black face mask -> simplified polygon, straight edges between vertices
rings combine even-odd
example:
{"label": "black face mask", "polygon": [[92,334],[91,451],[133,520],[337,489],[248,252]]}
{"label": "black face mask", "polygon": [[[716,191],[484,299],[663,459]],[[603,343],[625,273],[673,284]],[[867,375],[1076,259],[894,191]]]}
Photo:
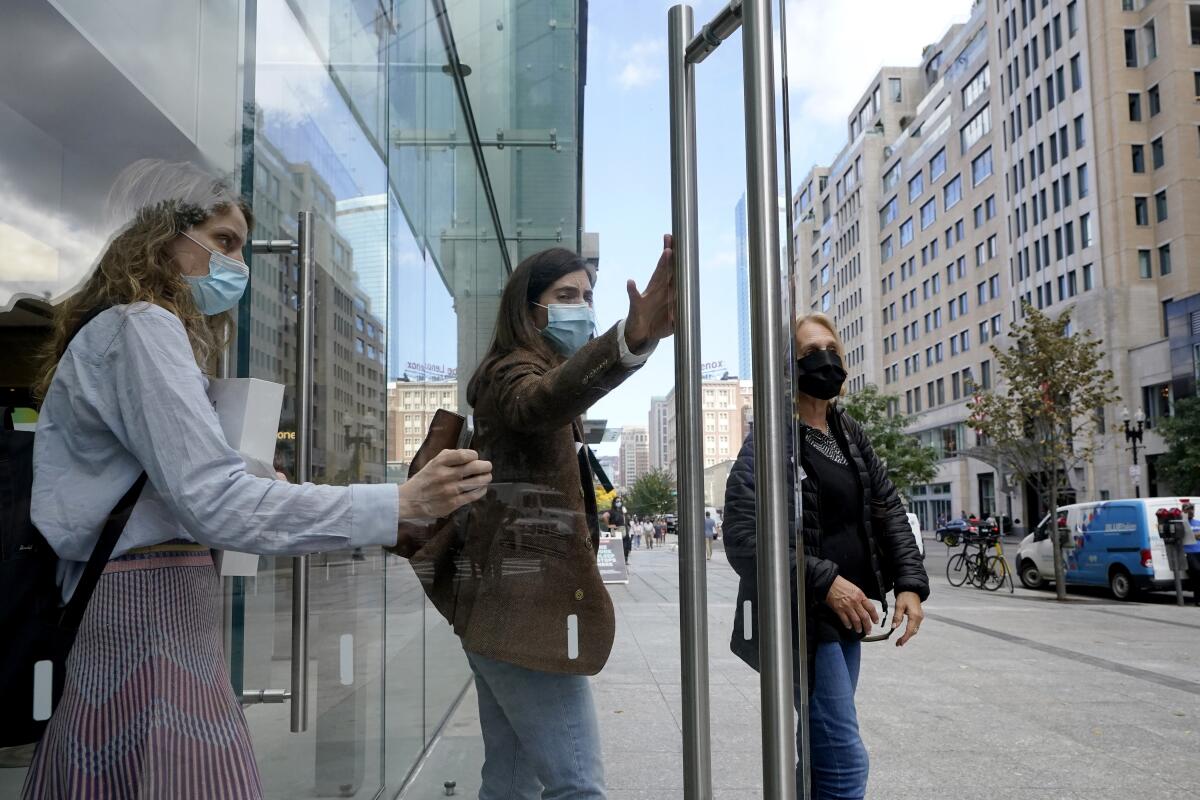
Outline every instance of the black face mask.
{"label": "black face mask", "polygon": [[836,351],[832,350],[817,350],[796,361],[796,383],[799,390],[813,397],[823,400],[828,400],[838,395],[846,378],[846,372]]}

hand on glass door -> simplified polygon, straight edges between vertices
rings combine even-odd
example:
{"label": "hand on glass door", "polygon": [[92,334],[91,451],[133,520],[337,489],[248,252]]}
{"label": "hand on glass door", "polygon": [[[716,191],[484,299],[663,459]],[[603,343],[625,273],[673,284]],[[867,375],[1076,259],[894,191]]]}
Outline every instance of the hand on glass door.
{"label": "hand on glass door", "polygon": [[631,279],[626,283],[629,297],[629,312],[626,319],[625,330],[626,342],[633,353],[641,353],[649,346],[661,339],[672,335],[674,331],[675,295],[673,240],[669,233],[663,236],[663,249],[654,272],[647,285],[645,292],[639,292],[635,281]]}
{"label": "hand on glass door", "polygon": [[492,478],[491,462],[480,460],[475,450],[459,449],[447,449],[439,453],[419,472],[399,487],[400,503],[400,519],[403,524],[446,517],[461,507],[484,497]]}

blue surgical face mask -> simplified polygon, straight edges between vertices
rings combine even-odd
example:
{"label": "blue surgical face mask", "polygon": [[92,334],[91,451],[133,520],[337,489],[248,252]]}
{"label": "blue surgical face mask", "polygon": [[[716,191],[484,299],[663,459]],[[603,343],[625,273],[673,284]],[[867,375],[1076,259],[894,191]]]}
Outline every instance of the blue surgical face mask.
{"label": "blue surgical face mask", "polygon": [[199,311],[208,316],[215,316],[231,309],[238,304],[248,283],[249,269],[246,265],[224,254],[210,249],[184,231],[183,235],[210,253],[209,272],[206,276],[184,276],[185,280],[190,284],[194,299]]}
{"label": "blue surgical face mask", "polygon": [[559,353],[570,358],[592,338],[596,326],[594,309],[586,303],[574,304],[551,304],[547,306],[539,303],[533,303],[548,310],[548,323],[541,333]]}

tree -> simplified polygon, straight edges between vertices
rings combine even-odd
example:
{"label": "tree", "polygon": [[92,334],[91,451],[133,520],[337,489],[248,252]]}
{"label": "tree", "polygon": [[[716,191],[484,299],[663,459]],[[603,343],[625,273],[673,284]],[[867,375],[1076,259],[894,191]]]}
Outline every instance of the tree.
{"label": "tree", "polygon": [[611,510],[613,501],[617,496],[617,492],[615,488],[611,491],[607,491],[598,484],[595,487],[597,506],[597,512],[603,512]]}
{"label": "tree", "polygon": [[1091,460],[1097,446],[1098,413],[1107,404],[1119,401],[1112,371],[1102,366],[1102,342],[1087,331],[1072,334],[1072,307],[1053,318],[1024,303],[1022,320],[1013,324],[1010,334],[1012,345],[1004,351],[994,344],[990,348],[998,363],[997,383],[1004,391],[976,391],[970,403],[971,423],[982,437],[981,448],[991,454],[993,462],[1004,463],[1018,481],[1032,486],[1051,516],[1055,580],[1058,599],[1066,599],[1062,541],[1057,529],[1059,493],[1070,470]]}
{"label": "tree", "polygon": [[639,516],[655,516],[675,511],[675,499],[671,476],[664,470],[652,470],[638,479],[625,499],[625,504],[628,511]]}
{"label": "tree", "polygon": [[1161,419],[1157,423],[1158,429],[1169,449],[1166,455],[1156,460],[1156,468],[1159,475],[1172,489],[1176,494],[1200,495],[1200,398],[1194,397],[1177,401],[1174,408],[1174,416]]}
{"label": "tree", "polygon": [[888,408],[892,401],[898,401],[898,397],[882,393],[875,385],[867,385],[864,389],[848,396],[843,403],[843,409],[861,424],[873,448],[885,466],[893,483],[902,494],[907,496],[913,487],[930,482],[937,473],[937,452],[933,448],[921,445],[916,437],[905,432],[905,428],[912,422],[911,418],[898,413],[889,415]]}

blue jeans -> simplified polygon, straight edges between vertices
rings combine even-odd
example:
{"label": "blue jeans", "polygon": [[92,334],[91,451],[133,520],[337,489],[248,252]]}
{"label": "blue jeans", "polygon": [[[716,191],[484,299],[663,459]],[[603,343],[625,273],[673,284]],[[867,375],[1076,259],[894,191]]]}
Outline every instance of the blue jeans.
{"label": "blue jeans", "polygon": [[[869,767],[868,754],[860,736],[854,699],[860,668],[861,642],[822,642],[817,645],[814,668],[814,689],[809,699],[811,779],[813,800],[862,800],[866,792]],[[797,733],[797,751],[802,754],[803,750],[799,727]],[[799,787],[801,769],[797,765],[797,783]],[[800,687],[796,687],[798,708]]]}
{"label": "blue jeans", "polygon": [[479,800],[557,800],[561,798],[602,800],[606,797],[597,718],[588,677],[534,671],[467,652],[468,661],[475,676],[485,754]]}

